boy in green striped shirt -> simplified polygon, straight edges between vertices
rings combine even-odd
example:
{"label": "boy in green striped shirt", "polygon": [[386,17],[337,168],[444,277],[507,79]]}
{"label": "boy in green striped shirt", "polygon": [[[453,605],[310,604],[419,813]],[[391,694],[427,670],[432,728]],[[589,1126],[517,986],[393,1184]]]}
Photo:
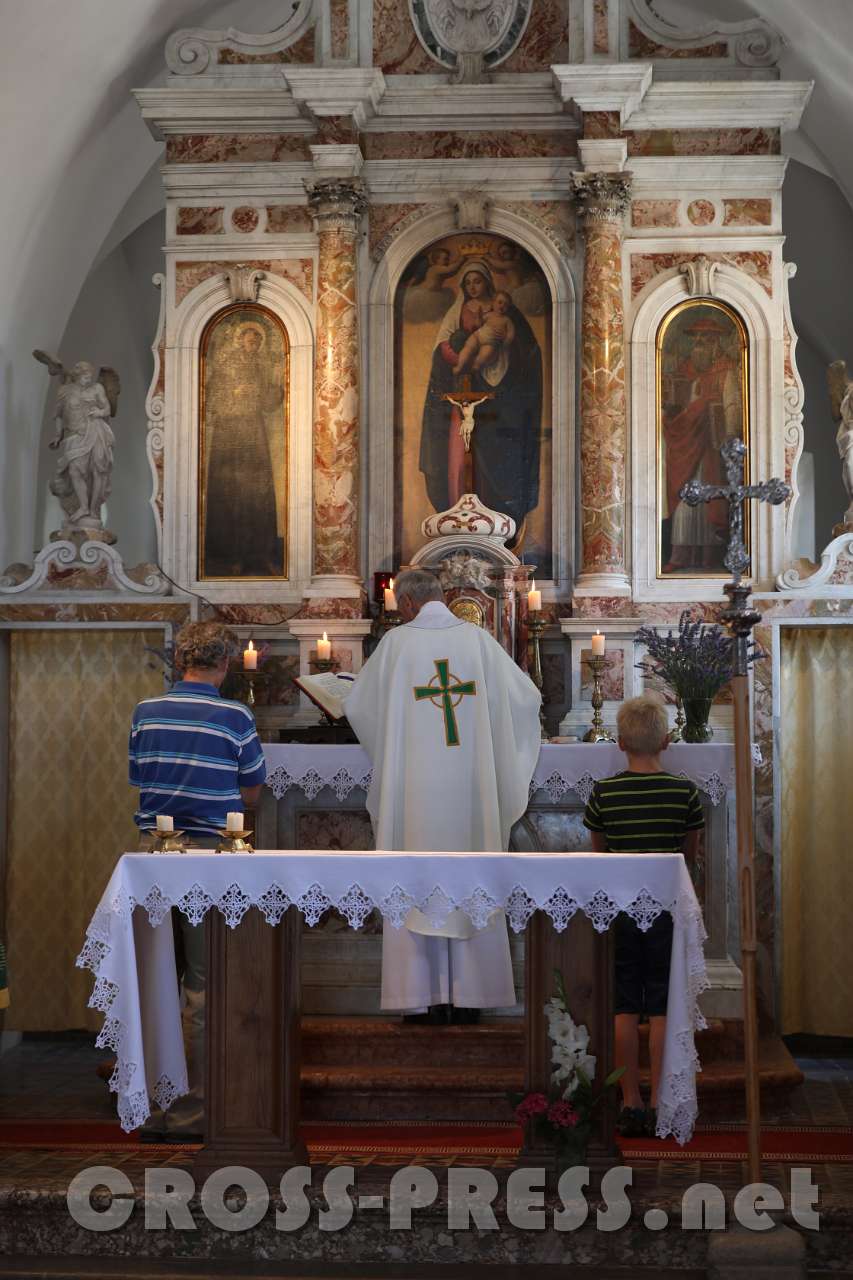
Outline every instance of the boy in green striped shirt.
{"label": "boy in green striped shirt", "polygon": [[[628,757],[628,770],[595,783],[584,817],[584,825],[591,831],[593,851],[623,853],[682,852],[690,866],[696,854],[704,817],[697,789],[691,781],[667,773],[659,759],[669,740],[665,703],[657,694],[649,693],[622,703],[617,716],[618,745]],[[620,1082],[624,1101],[617,1126],[628,1136],[654,1132],[658,1087],[665,1039],[666,1009],[672,941],[672,917],[664,911],[645,932],[624,912],[614,920],[615,984],[615,1024],[614,1065],[626,1068]],[[639,1021],[643,1014],[648,1018],[651,1083],[650,1111],[645,1113],[639,1086]]]}

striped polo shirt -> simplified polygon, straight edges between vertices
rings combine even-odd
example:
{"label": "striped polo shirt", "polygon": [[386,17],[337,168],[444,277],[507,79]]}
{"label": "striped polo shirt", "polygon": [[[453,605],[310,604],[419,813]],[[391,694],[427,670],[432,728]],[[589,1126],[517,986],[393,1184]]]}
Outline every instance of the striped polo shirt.
{"label": "striped polo shirt", "polygon": [[604,833],[609,852],[680,852],[687,832],[704,828],[704,816],[697,788],[691,781],[665,772],[651,773],[624,772],[596,782],[584,814],[584,825],[592,831]]}
{"label": "striped polo shirt", "polygon": [[252,714],[244,704],[223,699],[214,685],[202,682],[179,681],[166,695],[142,701],[134,710],[129,743],[129,782],[140,789],[140,803],[134,819],[140,829],[154,829],[158,813],[172,815],[176,829],[197,835],[214,835],[224,828],[228,811],[244,811],[240,788],[261,784],[266,778],[266,764]]}

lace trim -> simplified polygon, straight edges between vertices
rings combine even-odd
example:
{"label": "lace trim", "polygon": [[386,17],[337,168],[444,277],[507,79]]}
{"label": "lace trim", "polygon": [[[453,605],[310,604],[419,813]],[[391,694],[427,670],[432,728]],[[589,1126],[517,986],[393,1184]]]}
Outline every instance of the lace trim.
{"label": "lace trim", "polygon": [[266,784],[272,791],[276,799],[280,799],[293,787],[299,788],[312,802],[325,786],[330,786],[339,802],[345,800],[355,788],[360,788],[366,792],[370,789],[372,778],[372,771],[368,763],[363,772],[357,770],[354,774],[342,767],[329,777],[324,777],[313,768],[306,769],[304,773],[297,775],[291,774],[285,766],[278,766],[267,775]]}
{"label": "lace trim", "polygon": [[[237,926],[250,906],[256,906],[270,925],[278,924],[287,908],[295,906],[311,926],[330,908],[335,907],[353,928],[360,929],[375,908],[392,927],[401,928],[411,908],[418,907],[435,927],[440,927],[452,911],[461,909],[478,929],[484,926],[495,910],[503,909],[514,932],[522,932],[536,909],[542,909],[561,933],[580,910],[600,933],[607,930],[620,910],[625,912],[646,932],[662,912],[670,912],[686,941],[687,992],[685,1025],[676,1029],[675,1069],[667,1073],[660,1092],[657,1131],[659,1137],[673,1136],[682,1145],[691,1136],[698,1112],[695,1083],[699,1064],[693,1033],[707,1026],[697,1001],[708,985],[703,950],[706,934],[699,905],[681,896],[674,902],[662,902],[644,886],[628,904],[618,902],[600,887],[586,902],[577,899],[560,886],[544,901],[538,903],[522,885],[516,884],[502,903],[480,886],[459,902],[438,883],[424,899],[417,900],[396,883],[382,899],[373,899],[356,881],[335,898],[316,882],[294,901],[276,881],[254,895],[233,881],[216,902],[197,882],[176,901],[155,884],[140,904],[124,891],[110,903],[117,917],[129,928],[134,907],[141,906],[155,928],[174,906],[197,925],[213,907],[221,912],[230,928]],[[120,986],[101,970],[114,949],[103,939],[110,934],[110,914],[100,910],[93,920],[76,966],[93,970],[96,979],[89,1005],[106,1015],[96,1046],[113,1050],[118,1057],[109,1088],[118,1095],[118,1114],[122,1128],[129,1132],[144,1124],[150,1113],[143,1068],[127,1056],[128,1027],[113,1011],[120,1005]],[[189,1090],[185,1073],[180,1081],[161,1075],[151,1092],[151,1099],[164,1110]]]}

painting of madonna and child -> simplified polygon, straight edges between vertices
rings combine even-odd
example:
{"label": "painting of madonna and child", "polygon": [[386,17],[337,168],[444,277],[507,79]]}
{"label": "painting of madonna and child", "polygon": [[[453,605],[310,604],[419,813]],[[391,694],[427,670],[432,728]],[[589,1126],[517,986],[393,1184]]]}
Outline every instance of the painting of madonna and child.
{"label": "painting of madonna and child", "polygon": [[[422,520],[454,505],[464,492],[473,491],[488,508],[510,515],[516,523],[517,535],[507,545],[544,579],[552,577],[551,433],[551,297],[542,269],[524,249],[501,235],[477,232],[446,236],[415,257],[403,273],[395,298],[395,562],[406,563],[423,543]],[[469,392],[487,395],[477,407],[467,449],[461,409],[447,398]]]}
{"label": "painting of madonna and child", "polygon": [[[683,485],[694,479],[709,484],[726,483],[719,451],[726,438],[736,437],[748,444],[748,350],[745,329],[738,316],[724,305],[702,299],[681,304],[663,319],[657,338],[657,389],[658,505],[659,514],[658,575],[664,577],[683,575],[704,576],[727,574],[723,562],[728,535],[728,506],[722,499],[690,507],[678,497]],[[745,539],[749,548],[749,528],[745,527]]]}

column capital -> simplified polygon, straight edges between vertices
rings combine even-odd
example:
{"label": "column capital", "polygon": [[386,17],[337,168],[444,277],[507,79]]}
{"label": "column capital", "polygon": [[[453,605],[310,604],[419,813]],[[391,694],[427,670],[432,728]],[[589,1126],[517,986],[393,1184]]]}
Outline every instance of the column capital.
{"label": "column capital", "polygon": [[308,203],[318,231],[342,230],[356,234],[359,229],[362,215],[367,206],[367,195],[364,183],[358,178],[329,177],[305,182],[308,195]]}
{"label": "column capital", "polygon": [[621,223],[622,217],[630,202],[632,174],[624,172],[614,172],[592,171],[572,174],[573,189],[578,208],[586,225],[608,222]]}

